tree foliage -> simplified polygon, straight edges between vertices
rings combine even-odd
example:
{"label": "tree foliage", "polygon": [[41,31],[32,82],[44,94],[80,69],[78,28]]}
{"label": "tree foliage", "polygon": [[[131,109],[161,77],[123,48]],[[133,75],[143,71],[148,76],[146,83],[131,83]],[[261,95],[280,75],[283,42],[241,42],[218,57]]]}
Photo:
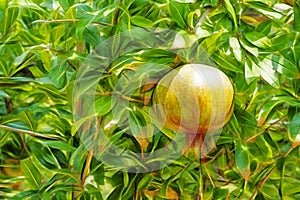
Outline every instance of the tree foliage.
{"label": "tree foliage", "polygon": [[[300,193],[300,127],[300,1],[222,0],[167,0],[152,1],[140,0],[115,1],[111,0],[82,1],[72,0],[47,1],[43,0],[5,0],[0,2],[0,176],[0,197],[6,199],[200,199],[300,199]],[[97,80],[95,105],[99,122],[102,128],[110,126],[105,133],[113,144],[129,152],[152,152],[168,144],[176,133],[163,129],[160,133],[138,140],[132,135],[125,134],[149,123],[152,119],[144,112],[149,106],[149,99],[153,90],[153,84],[133,91],[126,87],[132,79],[140,86],[147,77],[152,79],[167,72],[167,67],[172,68],[184,63],[201,61],[204,50],[215,65],[225,73],[233,81],[235,92],[234,115],[222,131],[215,148],[205,158],[200,159],[192,153],[182,155],[172,163],[158,170],[146,173],[129,173],[107,165],[94,157],[79,137],[79,130],[87,136],[93,134],[91,126],[82,127],[74,118],[74,87],[79,73],[86,58],[97,46],[113,36],[138,28],[142,30],[163,28],[174,30],[192,43],[191,48],[184,58],[178,57],[176,53],[157,48],[144,48],[142,52],[135,50],[122,55],[112,62],[101,80]],[[143,35],[134,37],[144,39],[145,45],[160,42],[167,43],[176,41],[176,34],[166,36],[162,35],[158,38]],[[118,50],[124,47],[124,42],[115,37],[109,53],[118,54]],[[116,87],[123,93],[115,101],[110,94]],[[157,63],[157,68],[149,68],[145,63]],[[86,101],[82,109],[88,109],[90,105]],[[154,132],[157,127],[152,127],[146,130]],[[91,83],[92,79],[87,79],[86,88]],[[116,116],[118,124],[112,122]],[[159,159],[148,162],[161,162]],[[135,77],[130,80],[123,77]],[[129,112],[125,119],[124,112]]]}

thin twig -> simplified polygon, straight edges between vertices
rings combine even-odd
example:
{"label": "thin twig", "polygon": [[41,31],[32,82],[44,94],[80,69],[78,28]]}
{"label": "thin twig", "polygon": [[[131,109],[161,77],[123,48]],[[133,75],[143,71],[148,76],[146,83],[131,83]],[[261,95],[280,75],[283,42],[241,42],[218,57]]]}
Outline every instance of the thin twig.
{"label": "thin twig", "polygon": [[[91,164],[93,157],[94,152],[93,145],[90,150],[89,149],[88,153],[84,169],[82,175],[81,180],[82,188],[84,187],[84,183],[85,183],[87,177],[90,170]],[[95,135],[94,133],[93,141],[97,140],[99,134],[99,130],[96,130]],[[97,127],[101,127],[100,126],[102,119],[103,118],[99,117],[97,123]]]}
{"label": "thin twig", "polygon": [[[118,23],[118,19],[120,12],[121,9],[118,7],[116,10],[116,12],[114,16],[113,23],[113,25],[116,25]],[[123,0],[120,0],[121,5],[123,2]]]}
{"label": "thin twig", "polygon": [[[274,166],[270,172],[269,172],[265,178],[264,177],[260,183],[259,183],[250,199],[252,199],[256,196],[257,192],[261,189],[266,182],[275,170],[276,168],[276,166]],[[293,150],[300,145],[296,144],[295,145],[291,145],[293,146],[287,151],[289,152],[287,152],[280,157],[281,158],[286,158],[292,151]]]}
{"label": "thin twig", "polygon": [[[13,30],[14,27],[15,29],[16,25],[14,25],[10,26],[10,28],[1,36],[0,40],[4,39],[11,30]],[[5,44],[4,42],[3,44]]]}
{"label": "thin twig", "polygon": [[84,185],[84,184],[90,170],[91,163],[93,156],[93,148],[89,150],[86,161],[84,170],[82,174],[81,181],[81,185],[83,189]]}
{"label": "thin twig", "polygon": [[87,94],[93,94],[103,96],[118,96],[120,99],[125,100],[132,102],[141,103],[139,104],[144,104],[144,101],[142,100],[137,99],[129,97],[124,95],[109,91],[104,91],[106,92],[92,92]]}
{"label": "thin twig", "polygon": [[270,125],[269,123],[269,126],[259,132],[246,140],[246,142],[253,142],[256,138],[257,137],[269,129],[273,126],[277,124],[278,122],[283,121],[286,117],[287,119],[287,116],[283,116],[283,117],[279,119],[274,122],[273,121]]}
{"label": "thin twig", "polygon": [[0,129],[2,129],[15,132],[22,133],[32,136],[37,137],[45,138],[47,139],[62,140],[62,139],[56,136],[52,136],[39,133],[27,130],[19,129],[20,128],[15,128],[8,126],[4,125],[0,125]]}
{"label": "thin twig", "polygon": [[[37,20],[32,23],[69,23],[71,22],[76,23],[80,21],[79,19],[57,19],[53,20]],[[108,26],[113,26],[113,25],[108,23],[102,22],[92,21],[91,24],[101,25]]]}
{"label": "thin twig", "polygon": [[254,199],[254,198],[259,190],[260,190],[272,174],[275,170],[277,168],[274,166],[271,171],[267,174],[267,176],[262,179],[262,180],[258,185],[255,190],[253,194],[250,198],[251,200]]}

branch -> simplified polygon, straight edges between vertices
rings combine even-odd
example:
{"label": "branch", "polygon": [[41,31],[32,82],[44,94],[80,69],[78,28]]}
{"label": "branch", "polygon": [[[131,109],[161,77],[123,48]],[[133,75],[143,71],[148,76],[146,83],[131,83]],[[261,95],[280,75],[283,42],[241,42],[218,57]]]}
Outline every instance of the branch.
{"label": "branch", "polygon": [[264,129],[260,131],[256,134],[247,139],[246,142],[253,142],[256,138],[257,137],[268,130],[272,127],[278,123],[282,121],[286,118],[287,118],[287,116],[283,116],[283,117],[277,120],[276,121],[269,124],[268,127],[267,127]]}
{"label": "branch", "polygon": [[[113,23],[113,25],[116,25],[118,22],[118,18],[120,13],[120,9],[119,6],[116,10],[116,12],[114,16]],[[121,5],[123,2],[123,0],[120,0]]]}
{"label": "branch", "polygon": [[251,200],[254,199],[258,192],[263,186],[275,170],[276,169],[275,165],[271,170],[266,176],[266,178],[265,176],[257,186],[254,192],[250,198]]}
{"label": "branch", "polygon": [[[93,158],[94,152],[93,145],[90,150],[89,149],[87,157],[83,172],[81,178],[81,187],[84,188],[84,184],[86,180],[86,179],[88,176],[90,170],[91,164]],[[99,134],[99,131],[98,128],[94,135],[94,138],[92,139],[96,140],[97,139]],[[99,117],[97,122],[98,126],[96,127],[100,127],[100,126],[102,119],[103,118]],[[89,126],[85,128],[90,128],[90,123]]]}
{"label": "branch", "polygon": [[[52,20],[37,20],[32,23],[61,23],[66,22],[64,23],[69,23],[71,22],[76,23],[80,21],[79,19],[56,19]],[[113,25],[108,23],[102,22],[92,21],[91,24],[101,25],[108,26],[113,26]]]}
{"label": "branch", "polygon": [[20,128],[15,128],[8,126],[4,125],[0,125],[0,129],[7,130],[7,131],[11,131],[25,134],[36,137],[39,137],[47,139],[62,140],[62,139],[56,136],[52,136],[39,133],[27,130],[19,129]]}

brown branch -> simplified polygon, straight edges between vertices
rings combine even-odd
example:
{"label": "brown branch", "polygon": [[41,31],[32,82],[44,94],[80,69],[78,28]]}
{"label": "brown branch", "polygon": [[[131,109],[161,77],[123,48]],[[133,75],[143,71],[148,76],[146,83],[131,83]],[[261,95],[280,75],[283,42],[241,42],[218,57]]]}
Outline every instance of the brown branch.
{"label": "brown branch", "polygon": [[13,30],[14,27],[15,29],[16,25],[11,25],[7,31],[1,36],[0,40],[4,39],[8,34],[9,32]]}
{"label": "brown branch", "polygon": [[291,148],[281,157],[285,158],[296,148],[300,145],[300,143],[298,142],[292,142],[292,144]]}
{"label": "brown branch", "polygon": [[[93,145],[90,150],[89,149],[88,153],[84,169],[82,174],[81,181],[81,185],[83,189],[84,185],[84,184],[90,170],[91,164],[93,157],[94,152]],[[97,129],[94,135],[93,140],[94,141],[98,138],[99,134],[99,130]],[[99,117],[97,123],[97,127],[100,127],[102,119],[103,118]]]}
{"label": "brown branch", "polygon": [[82,174],[81,181],[81,185],[83,189],[84,185],[84,184],[90,170],[91,163],[93,156],[93,148],[91,148],[88,153],[86,161],[84,170]]}
{"label": "brown branch", "polygon": [[[76,23],[80,21],[79,19],[56,19],[52,20],[37,20],[32,23],[71,23],[69,22],[73,23]],[[101,25],[108,26],[113,26],[113,25],[108,23],[102,22],[92,21],[91,24]]]}
{"label": "brown branch", "polygon": [[[116,12],[114,16],[113,23],[113,25],[116,25],[118,22],[118,18],[120,14],[120,10],[122,10],[118,7],[116,10]],[[120,0],[121,5],[124,1],[125,0]]]}
{"label": "brown branch", "polygon": [[7,130],[7,131],[11,131],[25,134],[36,137],[39,137],[47,139],[62,140],[62,139],[56,136],[52,136],[39,133],[27,130],[19,129],[20,128],[15,128],[8,126],[4,125],[0,125],[0,129]]}
{"label": "brown branch", "polygon": [[132,102],[134,102],[144,104],[143,98],[142,100],[141,100],[130,97],[120,94],[115,93],[110,91],[107,91],[103,92],[92,92],[88,94],[93,94],[103,96],[110,96],[114,95],[119,97],[120,99],[125,100]]}
{"label": "brown branch", "polygon": [[118,23],[118,19],[120,12],[120,8],[117,8],[116,11],[115,16],[114,14],[113,25],[116,25]]}
{"label": "brown branch", "polygon": [[272,174],[275,170],[276,167],[274,166],[271,171],[267,174],[267,176],[263,178],[261,182],[259,183],[254,192],[250,198],[251,200],[254,199],[254,198],[259,190],[260,190]]}
{"label": "brown branch", "polygon": [[[257,193],[263,186],[275,170],[276,168],[276,167],[275,165],[269,173],[268,173],[266,177],[262,179],[262,180],[257,186],[253,194],[250,199],[252,199],[250,200],[254,199]],[[284,154],[279,158],[286,158],[295,148],[299,146],[299,145],[300,144],[296,143],[294,144],[293,144],[289,150]]]}
{"label": "brown branch", "polygon": [[283,117],[279,119],[274,122],[273,122],[267,127],[263,130],[262,130],[256,134],[247,139],[246,142],[253,142],[256,138],[257,137],[269,129],[273,126],[277,124],[279,122],[285,119],[286,117],[287,119],[287,116],[283,116]]}

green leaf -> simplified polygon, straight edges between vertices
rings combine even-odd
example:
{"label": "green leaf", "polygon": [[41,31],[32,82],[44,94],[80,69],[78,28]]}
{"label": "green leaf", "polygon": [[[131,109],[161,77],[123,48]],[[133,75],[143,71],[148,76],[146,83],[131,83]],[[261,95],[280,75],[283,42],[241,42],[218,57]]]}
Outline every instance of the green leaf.
{"label": "green leaf", "polygon": [[208,37],[207,37],[201,42],[201,46],[202,46],[204,50],[206,50],[208,55],[210,55],[214,54],[217,50],[220,44],[219,45],[220,38],[223,34],[222,32],[218,32],[218,33],[213,34]]}
{"label": "green leaf", "polygon": [[[8,2],[7,0],[3,0],[1,4],[0,5],[0,10],[5,10],[6,7]],[[1,17],[0,19],[1,21]]]}
{"label": "green leaf", "polygon": [[249,42],[256,46],[260,48],[270,48],[272,44],[270,39],[263,34],[264,33],[253,31],[255,32],[249,32],[244,34],[244,35]]}
{"label": "green leaf", "polygon": [[70,158],[70,166],[72,166],[76,172],[81,173],[84,165],[87,153],[86,147],[85,144],[81,144],[72,154]]}
{"label": "green leaf", "polygon": [[278,72],[286,76],[286,77],[296,79],[300,77],[300,73],[296,65],[286,58],[282,54],[280,55],[271,55],[266,57],[266,58],[271,60],[272,62],[273,68]]}
{"label": "green leaf", "polygon": [[99,200],[103,200],[102,193],[101,195],[101,190],[98,190],[100,189],[91,184],[87,184],[86,186],[85,184],[85,187],[87,190],[90,196],[92,196],[96,199]]}
{"label": "green leaf", "polygon": [[86,27],[83,33],[83,38],[86,43],[87,41],[87,45],[89,44],[93,47],[95,47],[99,45],[102,41],[103,38],[101,37],[101,33],[97,27],[90,24],[91,25],[86,26]]}
{"label": "green leaf", "polygon": [[70,145],[65,142],[61,141],[45,141],[44,144],[52,148],[62,150],[69,152],[74,151],[75,149],[74,147]]}
{"label": "green leaf", "polygon": [[263,186],[260,190],[261,193],[264,194],[264,198],[267,199],[282,199],[279,194],[278,192],[278,188],[274,185],[263,185]]}
{"label": "green leaf", "polygon": [[291,139],[295,142],[299,142],[300,140],[300,112],[298,113],[296,113],[290,122],[288,128],[289,135]]}
{"label": "green leaf", "polygon": [[258,26],[256,30],[256,32],[260,32],[264,34],[265,35],[269,35],[271,31],[273,25],[272,21],[265,21],[261,22]]}
{"label": "green leaf", "polygon": [[97,165],[98,166],[92,168],[91,171],[91,175],[95,176],[94,177],[95,182],[100,185],[104,185],[105,181],[104,183],[105,179],[105,170],[103,164],[101,164]]}
{"label": "green leaf", "polygon": [[249,150],[254,157],[259,160],[260,163],[271,161],[272,161],[273,155],[272,150],[270,145],[265,139],[263,136],[264,135],[262,135],[255,138],[255,142],[250,145],[249,146]]}
{"label": "green leaf", "polygon": [[139,181],[137,190],[140,191],[143,189],[147,188],[151,181],[152,181],[153,177],[151,174],[147,174]]}
{"label": "green leaf", "polygon": [[140,134],[144,134],[144,132],[143,130],[146,125],[146,120],[144,114],[134,108],[130,112],[129,126],[132,133],[135,137],[138,137],[142,135]]}
{"label": "green leaf", "polygon": [[262,106],[258,116],[258,126],[262,126],[269,118],[273,110],[275,110],[276,107],[281,105],[281,104],[285,103],[291,106],[300,106],[300,102],[292,97],[287,96],[283,95],[279,95],[281,96],[276,96],[270,99]]}
{"label": "green leaf", "polygon": [[130,199],[134,194],[135,190],[135,183],[136,181],[134,180],[137,180],[138,174],[135,174],[128,184],[124,184],[124,186],[125,186],[120,194],[122,194],[122,198],[126,199]]}
{"label": "green leaf", "polygon": [[36,167],[32,162],[32,160],[28,159],[26,159],[21,161],[21,168],[24,174],[27,181],[33,189],[38,189],[40,187],[41,181],[41,176],[38,169]]}
{"label": "green leaf", "polygon": [[222,68],[226,70],[233,71],[231,72],[241,73],[243,72],[242,65],[234,59],[225,55],[221,54],[214,54],[212,55],[212,59]]}
{"label": "green leaf", "polygon": [[293,24],[294,30],[300,32],[300,2],[297,0],[295,0],[294,3],[294,22]]}
{"label": "green leaf", "polygon": [[241,47],[237,38],[235,37],[231,37],[229,41],[230,46],[232,49],[234,55],[236,59],[240,62],[242,61],[243,57]]}
{"label": "green leaf", "polygon": [[98,115],[101,116],[106,114],[111,111],[112,107],[112,100],[111,96],[103,96],[101,97],[95,101],[95,108]]}
{"label": "green leaf", "polygon": [[[18,17],[20,8],[16,6],[17,7],[9,6],[5,11],[4,16],[0,22],[0,31],[1,35],[6,35],[9,30],[17,20],[15,19]],[[2,3],[4,3],[3,1]]]}
{"label": "green leaf", "polygon": [[10,198],[13,200],[25,199],[29,197],[33,198],[32,196],[36,195],[37,194],[37,190],[25,190],[27,191],[23,191],[12,197]]}
{"label": "green leaf", "polygon": [[250,174],[250,162],[249,153],[247,147],[247,146],[240,141],[235,141],[235,157],[236,165],[238,169],[241,173],[246,179],[249,178]]}
{"label": "green leaf", "polygon": [[174,52],[163,49],[160,49],[156,48],[154,49],[150,49],[146,51],[142,52],[140,56],[142,59],[147,61],[148,58],[149,60],[155,58],[170,58],[174,59],[176,55]]}
{"label": "green leaf", "polygon": [[262,14],[274,20],[279,20],[284,16],[281,13],[271,8],[266,1],[247,1],[246,4],[247,5],[252,8],[256,10]]}
{"label": "green leaf", "polygon": [[61,88],[65,86],[66,80],[67,64],[64,60],[55,56],[51,58],[51,66],[50,70],[49,75],[48,75],[52,82],[56,87],[60,89]]}
{"label": "green leaf", "polygon": [[44,166],[49,169],[60,168],[60,165],[57,159],[54,155],[49,148],[37,142],[33,142],[30,147],[32,152],[33,152],[40,163]]}
{"label": "green leaf", "polygon": [[187,8],[182,4],[176,2],[172,0],[169,3],[170,14],[175,22],[183,29],[186,30],[187,28],[186,19],[184,17],[184,12],[186,12],[188,11],[184,9]]}
{"label": "green leaf", "polygon": [[253,81],[260,77],[260,72],[261,72],[259,67],[252,61],[251,60],[247,60],[245,63],[245,78],[248,84]]}
{"label": "green leaf", "polygon": [[217,5],[219,1],[220,0],[204,0],[203,3],[204,8],[205,7],[209,6],[213,7],[217,6]]}
{"label": "green leaf", "polygon": [[131,18],[131,22],[135,25],[145,28],[151,28],[153,26],[153,22],[149,19],[142,16],[138,16],[136,15]]}
{"label": "green leaf", "polygon": [[4,146],[10,139],[11,137],[11,132],[2,130],[1,132],[0,130],[0,147]]}
{"label": "green leaf", "polygon": [[61,25],[54,27],[51,31],[51,35],[50,37],[54,46],[55,47],[60,44],[60,42],[61,38],[65,35],[66,29],[66,28],[65,24],[61,24]]}
{"label": "green leaf", "polygon": [[193,29],[195,28],[194,24],[195,24],[194,18],[197,17],[201,16],[200,15],[200,10],[195,10],[197,11],[191,12],[189,13],[187,17],[187,23],[189,28]]}
{"label": "green leaf", "polygon": [[74,1],[72,0],[59,0],[59,2],[64,11],[67,11],[71,4],[72,6],[74,3]]}
{"label": "green leaf", "polygon": [[236,13],[233,6],[230,1],[231,0],[224,0],[225,4],[225,6],[226,8],[233,20],[235,29],[237,32],[238,28],[236,14]]}
{"label": "green leaf", "polygon": [[277,75],[275,70],[274,70],[272,61],[270,59],[266,58],[264,58],[264,59],[258,62],[258,65],[261,69],[261,74],[262,78],[266,81],[271,85],[276,88],[278,88],[279,84],[278,75]]}
{"label": "green leaf", "polygon": [[217,199],[215,200],[219,199],[222,200],[220,199],[225,199],[227,198],[229,194],[229,190],[227,189],[216,188],[213,193],[214,199]]}
{"label": "green leaf", "polygon": [[256,57],[258,57],[259,53],[258,48],[254,46],[244,39],[243,38],[239,38],[241,39],[239,40],[241,45],[245,50],[251,54]]}
{"label": "green leaf", "polygon": [[20,116],[22,120],[28,127],[31,131],[36,131],[37,126],[37,122],[34,117],[34,115],[32,111],[25,111],[21,113]]}

